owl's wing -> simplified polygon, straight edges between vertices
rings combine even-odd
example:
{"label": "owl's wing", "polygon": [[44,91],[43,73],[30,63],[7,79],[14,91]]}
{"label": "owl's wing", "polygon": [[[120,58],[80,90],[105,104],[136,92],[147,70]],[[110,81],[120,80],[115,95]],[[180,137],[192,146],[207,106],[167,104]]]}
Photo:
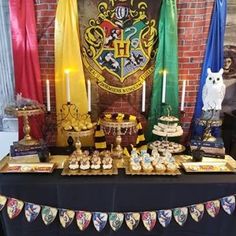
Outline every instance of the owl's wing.
{"label": "owl's wing", "polygon": [[202,100],[204,101],[207,95],[207,91],[208,93],[206,83],[203,87],[202,94]]}
{"label": "owl's wing", "polygon": [[222,100],[223,100],[225,95],[226,89],[225,83],[224,85],[223,83],[221,88],[220,95]]}

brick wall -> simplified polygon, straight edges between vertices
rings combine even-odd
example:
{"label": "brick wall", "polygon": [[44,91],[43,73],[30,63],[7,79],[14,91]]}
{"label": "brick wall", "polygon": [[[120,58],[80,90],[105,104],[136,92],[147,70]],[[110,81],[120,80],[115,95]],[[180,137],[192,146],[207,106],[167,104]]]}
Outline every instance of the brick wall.
{"label": "brick wall", "polygon": [[187,136],[193,116],[198,88],[202,65],[204,57],[206,43],[208,35],[209,25],[210,24],[212,11],[214,0],[191,0],[187,1],[181,0],[177,0],[178,16],[178,32],[179,40],[178,44],[179,48],[179,92],[179,96],[181,96],[182,86],[182,80],[187,80],[186,92],[185,107],[185,113],[181,119],[184,128],[185,134],[183,138],[187,138]]}
{"label": "brick wall", "polygon": [[[181,118],[185,133],[182,141],[184,142],[187,136],[194,111],[195,104],[202,64],[204,56],[205,48],[214,0],[191,0],[187,1],[183,0],[177,0],[178,14],[179,56],[179,79],[180,91],[179,95],[181,96],[182,84],[182,80],[187,80],[185,107],[185,113]],[[39,51],[41,71],[41,76],[44,90],[45,92],[45,80],[49,78],[52,92],[52,106],[55,110],[54,71],[54,23],[57,0],[36,0],[35,3],[37,19],[37,29],[39,44]],[[140,98],[137,94],[127,100],[125,95],[124,97],[117,99],[115,104],[116,108],[110,106],[105,110],[114,111],[130,112],[129,100],[135,100],[140,108]],[[55,111],[53,109],[54,119],[55,117]],[[46,95],[44,92],[44,97],[46,101]]]}

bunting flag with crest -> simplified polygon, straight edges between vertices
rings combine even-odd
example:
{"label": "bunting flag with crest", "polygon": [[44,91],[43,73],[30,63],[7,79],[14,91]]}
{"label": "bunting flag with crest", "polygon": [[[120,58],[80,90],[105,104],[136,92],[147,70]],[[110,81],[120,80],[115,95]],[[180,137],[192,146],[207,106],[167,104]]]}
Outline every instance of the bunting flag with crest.
{"label": "bunting flag with crest", "polygon": [[5,196],[0,194],[0,214],[4,214],[2,210],[5,206],[7,209],[7,214],[10,219],[13,219],[19,217],[24,206],[25,206],[25,215],[27,222],[31,223],[37,219],[41,212],[41,219],[46,226],[53,224],[57,217],[62,227],[65,229],[70,226],[75,221],[80,231],[84,231],[93,225],[98,233],[102,231],[109,226],[113,231],[117,231],[126,224],[127,228],[132,231],[139,227],[141,222],[147,231],[151,231],[155,229],[155,227],[160,227],[167,228],[174,219],[178,227],[183,227],[187,220],[190,214],[192,219],[193,220],[198,223],[202,220],[205,210],[211,218],[216,218],[222,207],[222,210],[226,216],[233,215],[235,214],[235,194],[217,199],[185,206],[167,209],[154,209],[149,211],[119,212],[95,212],[69,209],[65,209],[42,205],[43,206],[33,203],[25,202],[19,199]]}
{"label": "bunting flag with crest", "polygon": [[83,59],[86,75],[94,80],[102,90],[115,94],[128,94],[140,89],[144,81],[152,75],[154,68],[153,63],[156,55],[158,42],[158,34],[157,27],[159,15],[159,11],[162,0],[152,1],[154,0],[139,0],[135,1],[121,0],[83,0],[78,1],[81,18],[80,19],[80,25],[82,41]]}

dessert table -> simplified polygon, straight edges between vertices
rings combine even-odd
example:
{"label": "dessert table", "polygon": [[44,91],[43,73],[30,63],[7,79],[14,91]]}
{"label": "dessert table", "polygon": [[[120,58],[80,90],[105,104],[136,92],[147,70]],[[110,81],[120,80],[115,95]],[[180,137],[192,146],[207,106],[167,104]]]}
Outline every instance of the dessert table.
{"label": "dessert table", "polygon": [[[105,212],[116,211],[126,212],[131,211],[149,211],[161,209],[169,209],[208,201],[231,195],[236,193],[236,176],[234,173],[222,174],[183,174],[179,176],[127,176],[123,169],[119,169],[119,175],[109,176],[61,176],[61,170],[56,170],[51,174],[0,174],[0,194],[10,197],[17,198],[26,202],[32,202],[36,204],[48,205],[53,207],[77,210],[87,210],[91,212],[98,211]],[[170,225],[164,228],[158,222],[151,232],[147,231],[140,220],[138,227],[133,231],[129,230],[124,221],[122,226],[117,232],[113,232],[108,224],[101,233],[97,232],[91,222],[89,227],[83,233],[78,229],[75,219],[68,228],[64,229],[61,225],[57,217],[53,223],[47,226],[43,222],[40,215],[33,223],[28,223],[25,218],[23,210],[17,218],[10,220],[7,215],[6,206],[0,213],[0,236],[27,236],[31,235],[38,236],[47,236],[64,235],[73,236],[77,235],[92,236],[100,235],[113,236],[144,236],[148,235],[179,236],[201,236],[205,235],[214,236],[236,235],[236,212],[232,216],[228,215],[221,209],[218,216],[212,219],[205,210],[203,218],[199,223],[194,222],[190,215],[184,225],[180,227],[173,218]]]}

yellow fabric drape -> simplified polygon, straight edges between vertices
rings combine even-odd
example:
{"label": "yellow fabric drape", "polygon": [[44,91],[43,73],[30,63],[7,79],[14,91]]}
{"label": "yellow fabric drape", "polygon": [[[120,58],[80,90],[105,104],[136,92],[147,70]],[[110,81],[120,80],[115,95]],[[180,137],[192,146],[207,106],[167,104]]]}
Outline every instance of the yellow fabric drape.
{"label": "yellow fabric drape", "polygon": [[[78,9],[77,0],[59,0],[57,6],[56,16],[55,23],[55,79],[56,101],[56,110],[58,115],[63,104],[67,103],[66,96],[66,87],[65,70],[69,70],[70,86],[70,90],[71,102],[77,105],[79,109],[79,113],[84,114],[88,112],[88,105],[84,73],[81,55],[80,46],[79,24]],[[57,143],[59,145],[65,145],[65,139],[61,131],[61,127],[58,128]]]}

